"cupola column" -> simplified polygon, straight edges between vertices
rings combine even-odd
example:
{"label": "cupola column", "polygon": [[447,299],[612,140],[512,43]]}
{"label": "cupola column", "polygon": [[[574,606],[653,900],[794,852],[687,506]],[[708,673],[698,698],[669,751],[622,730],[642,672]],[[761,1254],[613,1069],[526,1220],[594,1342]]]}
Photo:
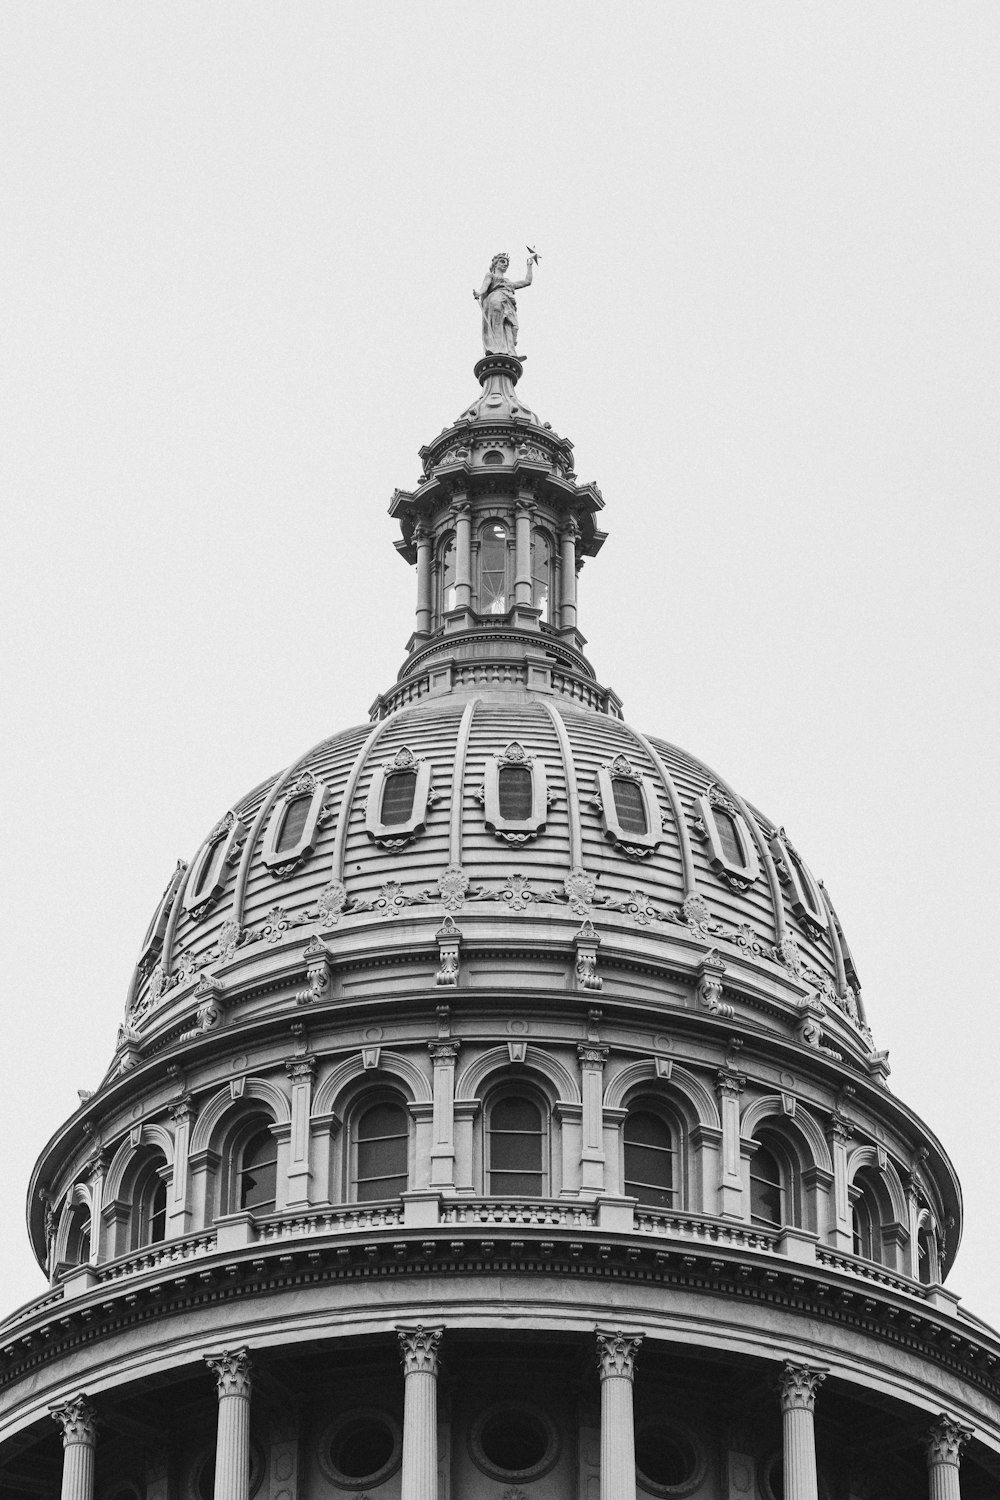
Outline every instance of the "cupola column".
{"label": "cupola column", "polygon": [[942,1413],[929,1430],[925,1438],[928,1473],[928,1488],[929,1500],[960,1500],[959,1468],[962,1451],[972,1434],[971,1429],[956,1422]]}
{"label": "cupola column", "polygon": [[404,1372],[404,1408],[401,1487],[401,1500],[438,1500],[437,1403],[438,1350],[444,1326],[425,1327],[419,1324],[411,1327],[397,1326]]}
{"label": "cupola column", "polygon": [[560,626],[563,631],[575,630],[577,623],[577,610],[576,543],[580,530],[574,521],[569,521],[563,529],[560,536],[561,548],[561,603]]}
{"label": "cupola column", "polygon": [[598,1328],[596,1334],[601,1385],[600,1500],[636,1500],[635,1448],[633,1394],[634,1363],[643,1335]]}
{"label": "cupola column", "polygon": [[63,1462],[61,1500],[93,1500],[96,1433],[96,1413],[84,1394],[80,1393],[68,1401],[50,1408],[52,1417],[62,1429],[63,1443]]}
{"label": "cupola column", "polygon": [[518,497],[515,514],[516,565],[514,591],[515,602],[518,606],[530,607],[532,603],[531,544],[531,525],[533,513],[533,505],[530,495],[523,494]]}
{"label": "cupola column", "polygon": [[243,1348],[205,1356],[205,1362],[216,1378],[218,1390],[218,1409],[214,1500],[249,1500],[250,1458],[249,1434],[250,1422],[251,1366],[248,1348]]}
{"label": "cupola column", "polygon": [[826,1377],[826,1370],[785,1361],[779,1379],[779,1386],[783,1424],[783,1450],[784,1500],[818,1500],[818,1489],[815,1446],[814,1413],[816,1392]]}
{"label": "cupola column", "polygon": [[471,509],[468,501],[463,497],[455,499],[453,507],[455,521],[456,599],[456,608],[470,610],[472,603],[471,545]]}
{"label": "cupola column", "polygon": [[431,574],[432,552],[432,535],[426,527],[418,526],[414,528],[413,537],[417,553],[417,596],[416,629],[418,634],[430,635],[432,623],[432,579]]}

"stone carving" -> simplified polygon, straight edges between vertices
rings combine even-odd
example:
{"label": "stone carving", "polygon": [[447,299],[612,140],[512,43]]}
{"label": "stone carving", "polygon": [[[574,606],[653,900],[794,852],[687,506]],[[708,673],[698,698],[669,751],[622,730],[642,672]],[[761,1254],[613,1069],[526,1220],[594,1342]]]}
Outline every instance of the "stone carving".
{"label": "stone carving", "polygon": [[260,938],[272,944],[279,942],[292,924],[293,919],[292,915],[279,905],[275,905],[268,913],[259,934]]}
{"label": "stone carving", "polygon": [[248,934],[235,919],[230,918],[222,924],[217,937],[217,957],[220,962],[228,962],[234,957],[237,950],[247,939]]}
{"label": "stone carving", "polygon": [[[332,814],[325,806],[321,806],[306,848],[292,857],[277,863],[265,854],[265,860],[273,877],[279,880],[286,880],[304,863],[315,839],[316,831],[328,823]],[[300,796],[314,795],[321,784],[318,778],[310,771],[304,770],[293,783],[284,790],[277,806],[286,805]]]}
{"label": "stone carving", "polygon": [[804,965],[803,957],[794,934],[786,933],[773,950],[773,958],[797,977],[802,974]]}
{"label": "stone carving", "polygon": [[439,967],[435,976],[435,985],[441,987],[457,987],[459,976],[459,951],[461,934],[451,915],[447,915],[442,925],[435,934],[439,950]]}
{"label": "stone carving", "polygon": [[621,1330],[606,1330],[598,1328],[596,1334],[600,1379],[617,1378],[633,1379],[636,1355],[643,1340],[644,1334],[626,1334]]}
{"label": "stone carving", "polygon": [[803,1017],[796,1027],[796,1034],[801,1044],[819,1052],[835,1060],[841,1060],[843,1056],[840,1052],[822,1044],[823,1029],[819,1018],[823,1013],[823,1007],[816,1001],[806,1000],[800,1003],[800,1009],[804,1012]]}
{"label": "stone carving", "polygon": [[459,911],[464,903],[469,886],[469,879],[458,865],[449,865],[438,878],[439,899],[448,912]]}
{"label": "stone carving", "polygon": [[347,906],[348,900],[346,887],[342,880],[333,880],[321,892],[317,903],[319,920],[323,926],[335,926]]}
{"label": "stone carving", "polygon": [[605,910],[622,912],[633,917],[641,925],[647,925],[652,921],[660,921],[664,920],[646,893],[637,889],[632,889],[623,899],[617,899],[603,895],[594,895],[593,904]]}
{"label": "stone carving", "polygon": [[483,347],[486,354],[506,354],[516,357],[518,326],[515,292],[532,284],[533,265],[539,260],[535,252],[529,252],[524,281],[508,281],[509,256],[501,252],[494,256],[480,289],[472,293],[479,303],[482,316],[482,331]]}
{"label": "stone carving", "polygon": [[702,959],[699,969],[699,980],[696,993],[700,1004],[712,1014],[722,1018],[733,1018],[735,1014],[734,1006],[722,1001],[723,987],[722,975],[725,971],[725,965],[714,948]]}
{"label": "stone carving", "polygon": [[826,1378],[827,1372],[823,1369],[794,1364],[790,1361],[785,1361],[778,1379],[778,1384],[782,1412],[795,1409],[813,1411],[817,1392]]}
{"label": "stone carving", "polygon": [[584,921],[574,938],[577,955],[575,969],[575,975],[577,986],[585,990],[600,991],[603,987],[603,981],[597,971],[598,953],[600,938],[589,918]]}
{"label": "stone carving", "polygon": [[331,953],[318,937],[314,936],[306,948],[303,955],[307,963],[306,974],[307,982],[306,987],[295,994],[296,1005],[305,1005],[321,1000],[331,985],[330,967]]}
{"label": "stone carving", "polygon": [[53,1419],[62,1430],[64,1446],[76,1443],[92,1445],[96,1442],[97,1419],[96,1411],[82,1392],[64,1402],[49,1407]]}
{"label": "stone carving", "polygon": [[225,859],[216,877],[199,900],[191,902],[188,908],[190,915],[195,922],[201,921],[217,900],[222,891],[225,867],[238,863],[247,835],[246,829],[234,811],[230,810],[213,828],[206,843],[204,858],[205,863],[200,863],[193,876],[193,884],[196,888],[201,882],[201,873],[207,864],[214,863],[216,848],[222,843],[226,844]]}
{"label": "stone carving", "polygon": [[571,909],[577,915],[586,916],[592,903],[596,889],[596,879],[582,868],[576,867],[565,877],[564,884],[565,893]]}
{"label": "stone carving", "polygon": [[216,1378],[219,1397],[240,1396],[249,1399],[251,1393],[252,1377],[252,1369],[248,1347],[243,1347],[232,1351],[225,1350],[215,1355],[204,1355],[205,1362]]}
{"label": "stone carving", "polygon": [[423,1373],[437,1374],[438,1366],[438,1351],[444,1330],[443,1325],[424,1327],[421,1323],[411,1327],[397,1326],[396,1330],[399,1341],[404,1374]]}

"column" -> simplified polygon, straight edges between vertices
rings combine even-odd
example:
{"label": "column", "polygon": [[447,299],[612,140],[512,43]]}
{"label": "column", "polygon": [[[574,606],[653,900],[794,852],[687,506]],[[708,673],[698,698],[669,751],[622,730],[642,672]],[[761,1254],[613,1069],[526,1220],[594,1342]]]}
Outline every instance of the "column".
{"label": "column", "polygon": [[65,1402],[50,1407],[51,1415],[62,1430],[64,1450],[61,1495],[61,1500],[93,1500],[94,1486],[94,1463],[96,1436],[96,1414],[83,1392]]}
{"label": "column", "polygon": [[169,1111],[174,1127],[173,1173],[168,1191],[167,1238],[185,1235],[189,1226],[187,1202],[188,1163],[191,1128],[195,1117],[194,1105],[191,1095],[185,1095],[170,1106]]}
{"label": "column", "polygon": [[463,499],[455,502],[453,509],[455,520],[456,578],[456,608],[470,609],[472,600],[471,555],[471,516],[469,502]]}
{"label": "column", "polygon": [[250,1455],[249,1444],[251,1369],[249,1351],[246,1347],[205,1356],[205,1362],[216,1378],[218,1391],[218,1413],[214,1500],[249,1500]]}
{"label": "column", "polygon": [[454,1083],[456,1059],[459,1048],[459,1042],[447,1040],[428,1043],[433,1065],[433,1140],[431,1155],[429,1188],[455,1191],[455,1158]]}
{"label": "column", "polygon": [[579,532],[575,522],[570,521],[561,532],[561,603],[560,626],[563,631],[575,629],[577,624],[576,591],[576,542]]}
{"label": "column", "polygon": [[601,1386],[600,1491],[600,1500],[636,1500],[635,1453],[633,1402],[634,1361],[644,1335],[597,1328],[596,1333]]}
{"label": "column", "polygon": [[928,1467],[928,1490],[929,1500],[960,1500],[959,1466],[962,1450],[972,1434],[972,1429],[956,1422],[942,1413],[931,1427],[924,1440]]}
{"label": "column", "polygon": [[743,1075],[724,1069],[717,1074],[717,1088],[719,1097],[722,1128],[722,1151],[718,1211],[721,1216],[732,1219],[743,1219],[743,1183],[741,1167],[740,1126],[740,1097],[746,1079]]}
{"label": "column", "polygon": [[521,496],[516,503],[515,516],[516,565],[514,587],[514,600],[517,605],[528,607],[532,606],[531,543],[531,523],[533,512],[533,506],[529,497]]}
{"label": "column", "polygon": [[818,1500],[814,1423],[815,1394],[826,1377],[826,1370],[785,1361],[779,1379],[779,1387],[783,1420],[783,1450],[784,1500]]}
{"label": "column", "polygon": [[291,1082],[291,1122],[289,1156],[287,1207],[291,1209],[308,1207],[309,1201],[310,1161],[310,1121],[312,1081],[315,1070],[315,1057],[311,1054],[304,1054],[285,1061],[285,1065]]}
{"label": "column", "polygon": [[437,1500],[438,1482],[437,1423],[437,1392],[438,1350],[444,1326],[426,1327],[420,1324],[411,1327],[397,1326],[404,1371],[404,1409],[401,1488],[401,1500]]}
{"label": "column", "polygon": [[581,1186],[584,1191],[605,1192],[605,1159],[603,1147],[603,1071],[608,1055],[608,1048],[581,1043],[577,1048],[581,1069],[582,1117]]}
{"label": "column", "polygon": [[430,531],[426,527],[418,525],[414,528],[413,537],[417,552],[417,594],[416,631],[421,634],[430,634],[432,621],[432,579],[431,572],[432,550],[432,539]]}

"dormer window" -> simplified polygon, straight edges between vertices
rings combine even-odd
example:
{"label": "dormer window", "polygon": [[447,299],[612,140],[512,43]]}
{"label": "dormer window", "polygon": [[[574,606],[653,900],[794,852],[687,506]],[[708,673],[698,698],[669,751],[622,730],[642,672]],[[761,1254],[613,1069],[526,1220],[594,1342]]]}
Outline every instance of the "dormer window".
{"label": "dormer window", "polygon": [[814,936],[828,927],[828,920],[826,908],[821,891],[811,873],[788,841],[783,828],[771,839],[771,848],[779,874],[785,884],[793,911]]}
{"label": "dormer window", "polygon": [[146,931],[138,961],[139,967],[151,965],[162,949],[163,941],[171,910],[179,888],[188,867],[183,861],[179,861]]}
{"label": "dormer window", "polygon": [[713,784],[706,793],[696,799],[698,818],[696,827],[709,844],[709,860],[714,870],[734,889],[745,890],[757,879],[760,869],[756,847],[746,820],[733,801]]}
{"label": "dormer window", "polygon": [[263,844],[262,859],[273,875],[286,879],[311,854],[322,819],[327,787],[309,772],[304,772],[286,790],[275,805],[268,822]]}
{"label": "dormer window", "polygon": [[431,767],[427,762],[414,756],[408,748],[402,746],[391,761],[376,769],[373,775],[366,802],[366,831],[375,842],[386,848],[400,848],[424,829],[427,809],[436,799],[431,791]]}
{"label": "dormer window", "polygon": [[234,812],[229,812],[210,834],[191,866],[184,897],[184,908],[197,919],[203,915],[222,892],[228,875],[229,868],[246,838],[246,830]]}
{"label": "dormer window", "polygon": [[511,741],[501,755],[487,757],[484,780],[478,796],[484,805],[486,825],[500,838],[511,844],[524,844],[544,830],[549,802],[544,764],[526,753],[520,744]]}
{"label": "dormer window", "polygon": [[663,841],[662,816],[654,787],[647,776],[633,767],[625,755],[619,755],[608,765],[597,769],[598,791],[592,801],[601,813],[606,837],[629,858],[646,858]]}

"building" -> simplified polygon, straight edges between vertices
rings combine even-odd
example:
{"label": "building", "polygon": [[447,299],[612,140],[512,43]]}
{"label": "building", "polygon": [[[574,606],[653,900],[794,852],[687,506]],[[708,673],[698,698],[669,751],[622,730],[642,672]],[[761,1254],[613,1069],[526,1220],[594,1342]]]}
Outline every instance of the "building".
{"label": "building", "polygon": [[602,544],[600,490],[576,480],[572,446],[524,406],[511,326],[484,304],[488,351],[475,367],[481,393],[422,453],[421,483],[392,499],[402,557],[417,570],[416,622],[397,682],[374,701],[370,723],[337,732],[233,804],[169,881],[144,938],[106,1079],[42,1151],[29,1191],[29,1232],[51,1289],[0,1324],[0,1493],[80,1500],[633,1500],[636,1495],[747,1500],[894,1500],[992,1497],[1000,1483],[999,1341],[943,1285],[961,1233],[961,1187],[937,1137],[886,1088],[887,1060],[871,1040],[854,961],[830,898],[791,837],[695,757],[631,727],[588,663],[577,618],[576,571]]}

